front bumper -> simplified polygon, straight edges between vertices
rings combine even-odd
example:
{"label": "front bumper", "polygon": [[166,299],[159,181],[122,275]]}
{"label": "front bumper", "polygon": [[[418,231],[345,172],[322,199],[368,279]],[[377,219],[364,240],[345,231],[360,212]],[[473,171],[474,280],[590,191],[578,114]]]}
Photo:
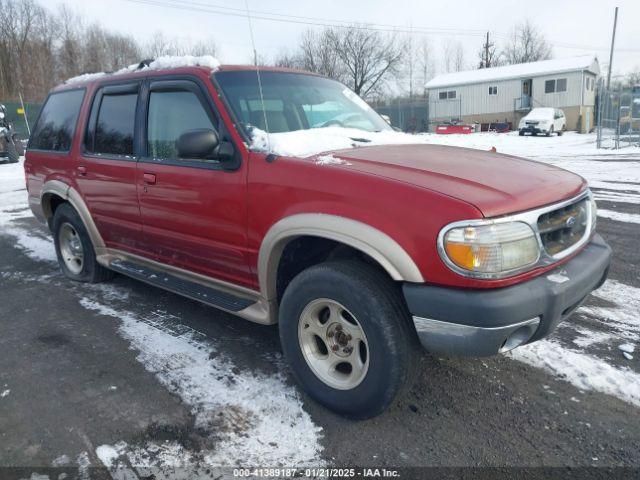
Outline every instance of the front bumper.
{"label": "front bumper", "polygon": [[491,290],[466,290],[419,284],[404,284],[403,292],[417,332],[423,346],[430,352],[455,356],[489,356],[543,338],[555,329],[557,325],[577,309],[588,294],[602,285],[606,279],[611,257],[611,249],[597,233],[590,243],[568,262],[533,279],[513,286]]}
{"label": "front bumper", "polygon": [[548,129],[543,129],[536,126],[529,126],[529,125],[518,129],[520,130],[519,131],[524,133],[539,134],[546,134],[548,131]]}

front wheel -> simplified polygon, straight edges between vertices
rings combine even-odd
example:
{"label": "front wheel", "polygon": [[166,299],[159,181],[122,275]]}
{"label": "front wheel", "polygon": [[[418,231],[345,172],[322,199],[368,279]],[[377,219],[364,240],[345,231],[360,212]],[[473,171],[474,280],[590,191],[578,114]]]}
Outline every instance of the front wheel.
{"label": "front wheel", "polygon": [[554,133],[554,129],[552,125],[546,133],[546,136],[549,137]]}
{"label": "front wheel", "polygon": [[417,336],[398,287],[380,271],[362,262],[350,261],[331,261],[311,267],[294,278],[285,291],[280,308],[280,334],[283,351],[297,380],[311,397],[336,412],[355,418],[368,418],[379,414],[391,405],[400,392],[410,386],[419,353]]}

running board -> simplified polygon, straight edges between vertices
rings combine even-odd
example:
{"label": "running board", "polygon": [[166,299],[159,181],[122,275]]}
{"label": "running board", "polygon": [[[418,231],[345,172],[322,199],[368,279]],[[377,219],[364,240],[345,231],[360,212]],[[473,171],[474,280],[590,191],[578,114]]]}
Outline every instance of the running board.
{"label": "running board", "polygon": [[116,258],[109,262],[109,268],[115,271],[144,282],[202,302],[206,304],[232,312],[239,312],[255,304],[255,300],[245,298],[241,297],[191,281],[181,278],[177,276],[136,263]]}

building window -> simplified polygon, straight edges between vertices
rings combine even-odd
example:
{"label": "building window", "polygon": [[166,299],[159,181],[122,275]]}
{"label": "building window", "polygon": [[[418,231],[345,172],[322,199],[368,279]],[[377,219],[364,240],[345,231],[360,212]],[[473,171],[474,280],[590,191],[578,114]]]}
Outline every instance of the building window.
{"label": "building window", "polygon": [[439,99],[442,100],[451,99],[455,99],[456,97],[456,91],[446,91],[442,92],[439,92]]}
{"label": "building window", "polygon": [[549,80],[545,81],[545,93],[554,93],[555,91],[556,83],[555,79],[553,80]]}
{"label": "building window", "polygon": [[497,95],[497,86],[489,86],[489,95]]}
{"label": "building window", "polygon": [[565,78],[560,78],[556,80],[556,92],[565,92],[567,89],[567,79]]}

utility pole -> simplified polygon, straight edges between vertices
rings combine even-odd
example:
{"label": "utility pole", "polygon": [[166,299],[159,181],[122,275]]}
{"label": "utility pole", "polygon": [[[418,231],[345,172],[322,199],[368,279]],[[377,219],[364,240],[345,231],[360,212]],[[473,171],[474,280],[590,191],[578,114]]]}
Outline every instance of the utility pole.
{"label": "utility pole", "polygon": [[489,30],[486,35],[486,41],[484,46],[485,50],[485,57],[484,62],[485,68],[489,68],[490,67],[489,62]]}
{"label": "utility pole", "polygon": [[483,58],[481,62],[480,68],[490,68],[492,61],[490,53],[490,49],[494,46],[489,39],[490,33],[489,30],[486,34],[486,40],[483,46],[484,51]]}
{"label": "utility pole", "polygon": [[613,28],[611,46],[609,61],[609,65],[607,79],[607,83],[606,85],[607,91],[610,87],[610,82],[612,70],[613,62],[613,58],[615,39],[617,24],[618,11],[618,7],[615,7],[615,12]]}

